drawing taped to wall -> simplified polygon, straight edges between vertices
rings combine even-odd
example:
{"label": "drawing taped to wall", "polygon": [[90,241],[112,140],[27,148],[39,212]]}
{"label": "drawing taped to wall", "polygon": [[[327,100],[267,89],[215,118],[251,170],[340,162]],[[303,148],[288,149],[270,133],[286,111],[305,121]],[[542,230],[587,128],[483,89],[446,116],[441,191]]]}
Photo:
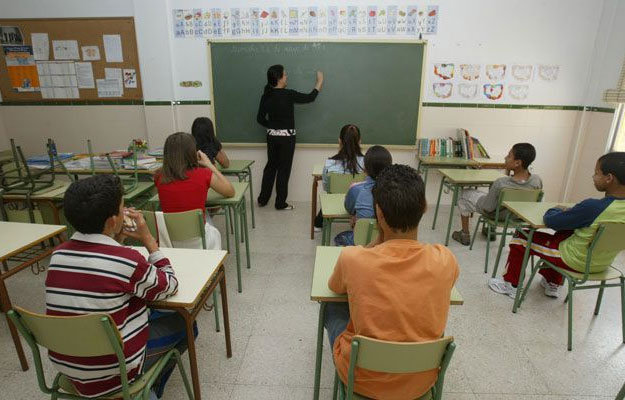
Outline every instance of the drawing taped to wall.
{"label": "drawing taped to wall", "polygon": [[462,78],[463,79],[469,81],[477,80],[479,78],[481,66],[478,64],[460,64],[460,74]]}
{"label": "drawing taped to wall", "polygon": [[530,80],[532,76],[533,70],[533,65],[527,65],[515,64],[511,66],[511,74],[514,79],[521,82],[525,82]]}
{"label": "drawing taped to wall", "polygon": [[433,92],[436,97],[442,99],[446,99],[450,97],[451,97],[453,90],[453,84],[451,83],[442,83],[436,82],[438,83],[433,83]]}
{"label": "drawing taped to wall", "polygon": [[477,84],[473,84],[461,83],[458,86],[458,92],[459,96],[465,99],[473,99],[475,98],[477,94],[478,88]]}
{"label": "drawing taped to wall", "polygon": [[434,75],[444,80],[449,80],[453,78],[454,76],[455,69],[455,65],[451,63],[436,63],[438,64],[434,64]]}
{"label": "drawing taped to wall", "polygon": [[529,85],[509,85],[508,88],[508,92],[511,98],[517,100],[524,100],[528,97],[529,91]]}
{"label": "drawing taped to wall", "polygon": [[559,68],[561,68],[557,65],[544,65],[542,64],[538,66],[538,74],[541,79],[548,82],[554,81],[558,79]]}
{"label": "drawing taped to wall", "polygon": [[503,97],[504,85],[502,84],[484,84],[483,87],[483,92],[485,96],[488,100],[492,100],[494,101],[499,100]]}
{"label": "drawing taped to wall", "polygon": [[506,71],[506,65],[504,64],[490,64],[486,65],[486,75],[489,80],[494,81],[500,81],[504,79]]}

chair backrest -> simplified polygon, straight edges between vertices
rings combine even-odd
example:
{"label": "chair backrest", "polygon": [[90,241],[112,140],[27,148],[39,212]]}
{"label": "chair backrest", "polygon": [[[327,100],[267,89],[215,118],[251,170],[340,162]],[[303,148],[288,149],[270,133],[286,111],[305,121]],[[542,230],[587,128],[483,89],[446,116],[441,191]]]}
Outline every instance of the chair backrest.
{"label": "chair backrest", "polygon": [[601,223],[598,231],[590,245],[593,252],[602,252],[606,251],[611,252],[617,252],[625,250],[625,227],[625,223],[608,222],[604,223]]}
{"label": "chair backrest", "polygon": [[372,218],[362,218],[357,220],[354,229],[354,245],[366,245],[378,237],[378,228],[376,219]]}
{"label": "chair backrest", "polygon": [[440,399],[445,372],[455,348],[453,336],[426,342],[389,342],[358,335],[353,337],[348,376],[347,392],[349,397],[353,394],[355,366],[368,370],[387,373],[415,373],[440,368],[439,375],[435,388],[435,397]]}
{"label": "chair backrest", "polygon": [[[203,214],[201,210],[190,210],[185,212],[173,213],[163,213],[168,234],[171,241],[179,242],[201,237],[202,241],[202,247],[206,249],[206,245]],[[156,238],[158,237],[158,227],[155,212],[143,210],[142,212],[147,225],[152,235]]]}
{"label": "chair backrest", "polygon": [[541,202],[543,197],[544,193],[541,189],[521,189],[503,188],[499,194],[497,206],[495,212],[495,219],[500,221],[500,214],[502,210],[502,204],[504,201],[527,202]]}
{"label": "chair backrest", "polygon": [[120,334],[115,324],[107,314],[98,313],[67,317],[49,316],[28,311],[18,307],[13,307],[16,315],[12,318],[26,339],[29,333],[35,342],[45,348],[64,355],[80,357],[91,357],[115,354],[116,350],[106,329],[111,329],[114,333],[113,337],[120,347],[122,342]]}
{"label": "chair backrest", "polygon": [[347,193],[350,186],[353,182],[358,182],[364,180],[366,176],[364,173],[361,173],[354,175],[348,173],[344,174],[332,172],[328,174],[329,180],[329,193]]}

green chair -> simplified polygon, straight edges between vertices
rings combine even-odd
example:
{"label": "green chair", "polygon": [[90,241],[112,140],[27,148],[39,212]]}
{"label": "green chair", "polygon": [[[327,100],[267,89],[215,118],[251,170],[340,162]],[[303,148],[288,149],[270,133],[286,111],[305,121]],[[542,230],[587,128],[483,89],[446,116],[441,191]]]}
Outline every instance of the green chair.
{"label": "green chair", "polygon": [[417,399],[422,400],[430,399],[441,400],[442,396],[445,374],[455,349],[454,337],[444,337],[437,340],[426,342],[396,342],[384,341],[363,336],[357,335],[352,340],[350,361],[347,378],[347,386],[341,381],[335,373],[335,394],[338,388],[338,398],[350,400],[355,399],[368,399],[355,393],[354,392],[355,367],[357,367],[373,371],[396,374],[424,372],[434,369],[439,369],[437,381],[430,391]]}
{"label": "green chair", "polygon": [[491,234],[498,236],[502,236],[492,276],[495,277],[505,241],[505,236],[514,234],[515,230],[511,229],[510,234],[507,230],[497,231],[498,227],[505,228],[505,219],[504,208],[502,205],[504,201],[529,202],[538,202],[542,201],[543,191],[539,189],[533,190],[515,189],[505,188],[499,193],[497,205],[495,211],[494,218],[490,216],[480,214],[479,218],[474,230],[470,245],[470,250],[472,250],[477,233],[480,225],[487,229],[487,237],[484,273],[488,273],[488,268],[490,249],[490,240]]}
{"label": "green chair", "polygon": [[360,245],[365,246],[378,237],[378,228],[376,219],[372,218],[362,218],[357,220],[354,229],[354,245]]}
{"label": "green chair", "polygon": [[[596,273],[591,273],[592,257],[594,253],[612,252],[617,253],[625,249],[625,223],[610,223],[601,223],[588,249],[585,268],[583,273],[566,270],[554,265],[543,259],[539,260],[533,268],[529,280],[524,289],[518,304],[522,303],[538,270],[548,268],[553,269],[565,278],[568,284],[568,294],[564,302],[568,301],[568,351],[572,350],[573,297],[573,290],[599,289],[595,307],[594,315],[598,315],[604,290],[608,287],[621,287],[621,310],[623,343],[625,343],[625,277],[621,271],[611,265],[607,270]],[[619,283],[606,284],[606,281],[619,279]],[[594,285],[585,285],[586,282],[601,282]]]}
{"label": "green chair", "polygon": [[361,173],[354,175],[347,173],[348,174],[334,173],[332,172],[328,174],[329,178],[329,193],[347,193],[351,184],[355,182],[359,182],[364,180],[366,176],[364,173]]}
{"label": "green chair", "polygon": [[[201,210],[188,210],[190,211],[175,213],[163,213],[169,237],[172,242],[185,241],[191,239],[201,237],[202,248],[206,250],[206,243],[203,214]],[[142,212],[148,228],[154,237],[158,239],[158,231],[155,212],[143,210]],[[213,290],[213,306],[215,317],[216,332],[220,332],[220,326],[218,305],[217,290]]]}
{"label": "green chair", "polygon": [[115,354],[118,358],[122,389],[114,393],[103,396],[97,399],[148,399],[151,387],[162,371],[173,358],[179,369],[183,379],[188,398],[192,399],[192,392],[178,350],[172,349],[166,353],[148,370],[130,382],[128,380],[126,362],[123,350],[123,343],[119,332],[113,320],[107,314],[99,313],[68,317],[47,316],[27,311],[15,306],[7,315],[26,340],[32,351],[40,390],[54,399],[88,399],[79,395],[71,382],[65,375],[58,373],[55,378],[51,388],[47,385],[42,364],[39,346],[58,353],[78,357],[94,357]]}

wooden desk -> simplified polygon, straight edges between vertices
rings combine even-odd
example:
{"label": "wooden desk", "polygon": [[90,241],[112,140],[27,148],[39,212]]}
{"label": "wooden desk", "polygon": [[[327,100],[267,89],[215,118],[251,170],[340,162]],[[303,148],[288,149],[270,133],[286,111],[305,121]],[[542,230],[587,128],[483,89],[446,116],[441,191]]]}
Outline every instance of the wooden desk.
{"label": "wooden desk", "polygon": [[[325,312],[327,302],[347,302],[347,296],[333,292],[328,288],[328,281],[334,269],[337,260],[343,248],[341,247],[318,246],[316,250],[315,263],[310,297],[312,301],[320,302],[320,310],[318,323],[316,353],[314,391],[314,400],[318,400],[319,394],[323,345]],[[464,304],[463,298],[454,286],[451,293],[450,302],[451,305],[460,305]]]}
{"label": "wooden desk", "polygon": [[217,163],[218,168],[222,174],[226,175],[237,176],[239,182],[248,182],[249,184],[250,204],[252,220],[252,228],[255,229],[255,211],[253,189],[252,175],[251,170],[251,166],[256,161],[252,160],[230,160],[230,164],[226,169]]}
{"label": "wooden desk", "polygon": [[468,168],[481,169],[502,169],[506,166],[503,162],[485,158],[475,158],[470,160],[460,157],[445,157],[425,156],[417,155],[419,163],[418,166],[418,172],[423,175],[424,184],[427,186],[428,174],[430,168],[457,168],[464,169]]}
{"label": "wooden desk", "polygon": [[529,258],[532,241],[533,236],[536,230],[546,228],[543,218],[548,209],[561,205],[568,207],[572,207],[575,203],[549,202],[542,202],[538,203],[532,202],[513,202],[505,201],[501,204],[510,211],[507,215],[504,228],[506,231],[510,223],[515,223],[510,217],[511,213],[523,222],[515,224],[515,230],[521,235],[525,236],[527,240],[527,245],[524,254],[516,295],[514,301],[512,312],[515,314],[518,308],[525,278],[525,271]]}
{"label": "wooden desk", "polygon": [[320,199],[323,219],[322,240],[322,245],[327,246],[331,245],[331,229],[333,221],[339,219],[348,219],[350,216],[345,209],[344,205],[346,194],[343,193],[339,194],[334,194],[322,193]]}
{"label": "wooden desk", "polygon": [[[201,399],[200,382],[195,345],[195,339],[193,331],[193,325],[199,313],[206,302],[218,285],[220,286],[223,315],[227,357],[231,359],[232,355],[226,285],[226,278],[223,263],[227,253],[222,250],[200,250],[192,249],[160,248],[165,256],[169,258],[179,284],[178,291],[175,295],[164,300],[148,303],[153,308],[174,310],[184,318],[186,327],[189,359],[195,399]],[[143,247],[134,247],[147,258],[149,252]]]}
{"label": "wooden desk", "polygon": [[[66,231],[66,226],[7,222],[0,222],[0,260],[5,268],[0,274],[0,311],[5,314],[22,369],[26,371],[28,366],[17,330],[8,318],[7,313],[12,307],[9,295],[4,281],[11,276],[24,269],[48,257],[53,251],[55,237],[60,244],[63,240],[62,234]],[[9,258],[22,263],[10,269],[7,269]],[[46,247],[45,242],[50,240],[50,246]],[[42,245],[40,249],[34,250],[38,245]],[[42,272],[38,268],[37,273]]]}
{"label": "wooden desk", "polygon": [[[208,191],[206,203],[207,208],[217,206],[225,208],[226,226],[228,230],[229,222],[230,210],[232,210],[234,215],[235,253],[237,265],[238,293],[242,293],[241,262],[241,258],[239,244],[240,239],[244,239],[246,251],[247,269],[251,268],[249,244],[249,240],[245,202],[245,193],[249,186],[248,182],[231,182],[235,190],[235,195],[230,198],[225,198],[211,189]],[[158,194],[154,194],[148,201],[154,211],[160,210],[160,203]],[[226,232],[227,246],[229,250],[229,232]],[[239,226],[243,230],[242,235],[240,237]]]}
{"label": "wooden desk", "polygon": [[315,240],[314,239],[314,223],[317,213],[317,203],[318,183],[322,178],[324,164],[316,164],[313,166],[312,177],[313,177],[312,184],[311,215],[311,222],[310,229],[311,239]]}
{"label": "wooden desk", "polygon": [[490,186],[496,179],[506,176],[500,172],[495,170],[479,170],[471,169],[467,170],[457,169],[437,169],[442,176],[441,182],[438,195],[432,229],[435,229],[442,192],[444,187],[448,187],[453,191],[453,195],[450,210],[448,225],[446,234],[445,245],[449,245],[449,240],[454,213],[454,209],[457,203],[460,190],[465,187],[482,186]]}

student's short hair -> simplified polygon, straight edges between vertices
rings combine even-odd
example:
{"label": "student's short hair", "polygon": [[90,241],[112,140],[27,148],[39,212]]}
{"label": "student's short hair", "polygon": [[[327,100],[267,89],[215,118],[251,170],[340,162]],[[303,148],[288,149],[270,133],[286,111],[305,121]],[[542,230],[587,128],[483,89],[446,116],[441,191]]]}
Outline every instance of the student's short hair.
{"label": "student's short hair", "polygon": [[379,206],[389,227],[395,231],[399,230],[403,232],[413,229],[417,227],[426,208],[425,187],[423,180],[416,170],[406,165],[394,164],[381,171],[377,177],[373,190],[373,194],[374,204]]}
{"label": "student's short hair", "polygon": [[625,152],[613,152],[605,154],[598,159],[599,167],[604,175],[610,174],[614,175],[620,184],[625,184]]}
{"label": "student's short hair", "polygon": [[515,160],[520,160],[524,169],[528,169],[528,168],[535,159],[536,157],[536,151],[533,145],[529,143],[518,143],[512,146],[512,150]]}
{"label": "student's short hair", "polygon": [[366,153],[364,157],[364,165],[366,172],[368,176],[375,180],[381,171],[392,164],[392,157],[390,152],[384,147],[379,145],[376,145],[369,148]]}
{"label": "student's short hair", "polygon": [[123,194],[123,188],[120,180],[116,175],[98,175],[73,182],[66,191],[64,197],[64,212],[68,221],[78,232],[86,234],[97,234],[103,232],[106,220],[110,217],[118,214]]}

